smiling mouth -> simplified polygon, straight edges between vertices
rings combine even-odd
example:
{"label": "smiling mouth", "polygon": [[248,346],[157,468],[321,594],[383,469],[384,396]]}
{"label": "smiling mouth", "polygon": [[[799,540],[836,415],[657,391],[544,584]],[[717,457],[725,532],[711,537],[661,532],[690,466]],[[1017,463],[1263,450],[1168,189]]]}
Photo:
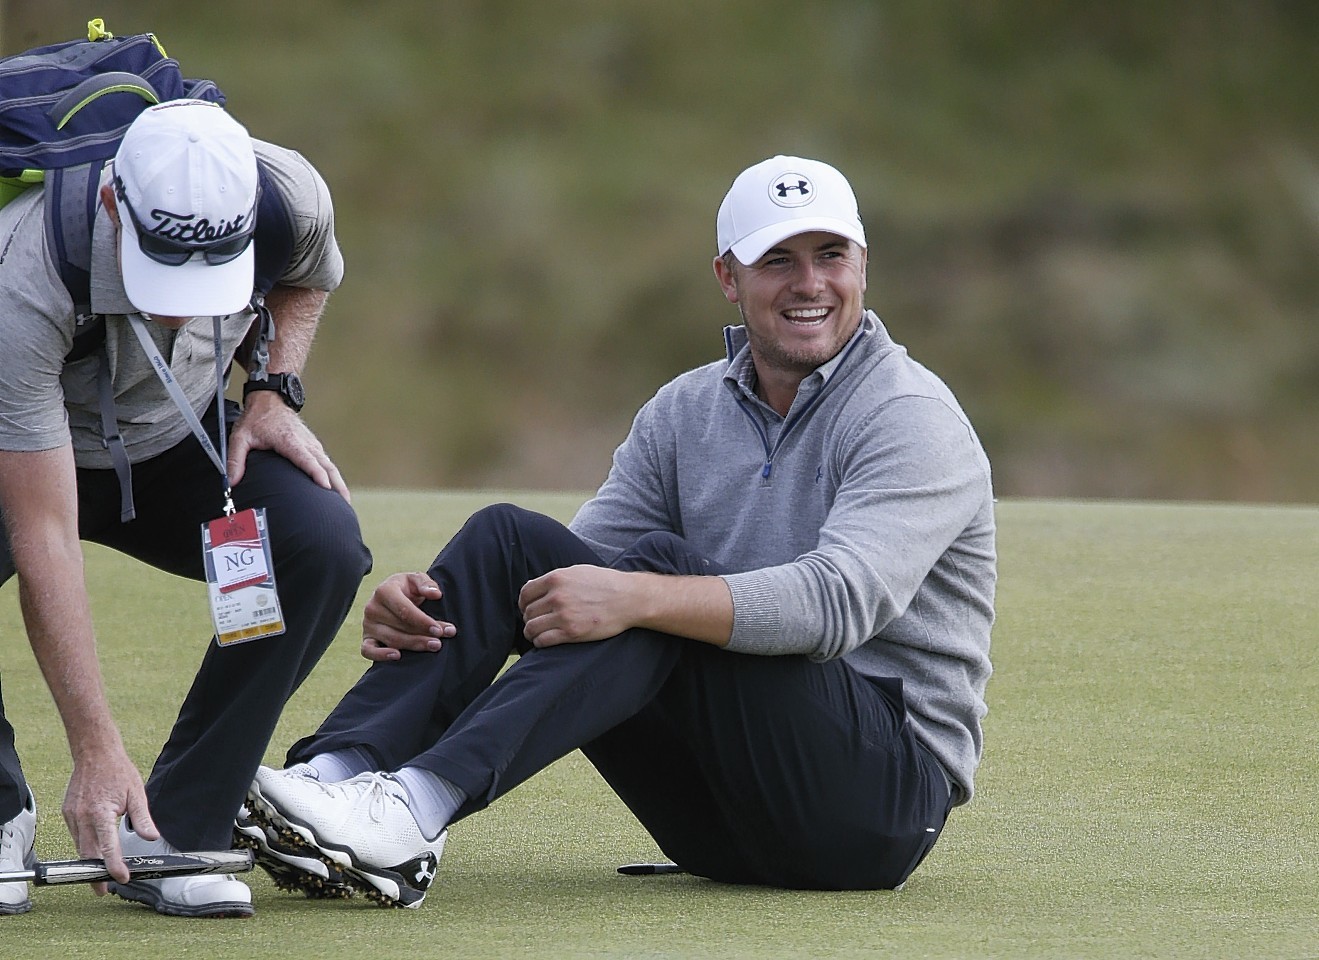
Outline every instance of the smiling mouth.
{"label": "smiling mouth", "polygon": [[806,326],[819,325],[829,315],[830,309],[826,307],[814,307],[810,308],[798,308],[785,310],[782,315],[792,324]]}

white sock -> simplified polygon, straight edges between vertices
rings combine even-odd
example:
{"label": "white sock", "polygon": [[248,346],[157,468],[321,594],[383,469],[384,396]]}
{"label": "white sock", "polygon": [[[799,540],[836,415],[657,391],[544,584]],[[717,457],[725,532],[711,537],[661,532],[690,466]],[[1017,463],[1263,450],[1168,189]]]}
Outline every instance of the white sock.
{"label": "white sock", "polygon": [[349,779],[359,774],[376,769],[377,765],[366,750],[360,747],[344,747],[328,753],[317,754],[306,763],[315,770],[318,779],[323,782],[336,782]]}
{"label": "white sock", "polygon": [[428,838],[434,838],[446,827],[458,809],[467,798],[466,794],[451,782],[430,770],[413,766],[406,766],[390,775],[402,784],[408,794],[409,808],[422,831]]}

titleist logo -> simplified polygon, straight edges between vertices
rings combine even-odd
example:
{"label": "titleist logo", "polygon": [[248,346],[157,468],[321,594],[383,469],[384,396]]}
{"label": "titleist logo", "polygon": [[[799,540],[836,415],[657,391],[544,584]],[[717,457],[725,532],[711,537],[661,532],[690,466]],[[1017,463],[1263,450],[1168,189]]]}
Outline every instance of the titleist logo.
{"label": "titleist logo", "polygon": [[244,231],[250,218],[248,214],[241,214],[230,221],[222,220],[213,222],[205,217],[198,218],[191,214],[178,214],[156,208],[149,211],[154,224],[147,228],[150,234],[181,244],[193,245],[200,244],[212,244]]}

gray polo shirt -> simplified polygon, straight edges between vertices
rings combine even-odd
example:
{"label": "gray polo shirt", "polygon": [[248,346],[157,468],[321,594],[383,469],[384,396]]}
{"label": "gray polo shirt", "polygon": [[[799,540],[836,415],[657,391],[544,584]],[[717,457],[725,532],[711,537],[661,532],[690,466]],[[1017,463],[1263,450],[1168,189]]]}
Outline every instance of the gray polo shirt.
{"label": "gray polo shirt", "polygon": [[[42,189],[35,189],[0,209],[0,450],[37,451],[56,448],[71,439],[78,467],[111,468],[111,459],[101,440],[96,355],[68,365],[63,361],[72,346],[77,323],[72,302],[46,246]],[[93,236],[91,274],[91,309],[106,316],[106,345],[120,431],[130,460],[138,462],[162,453],[190,434],[188,426],[154,372],[125,315],[134,311],[125,294],[118,267],[113,225],[104,209],[98,211]],[[254,139],[253,147],[286,197],[294,225],[294,250],[281,284],[330,291],[342,280],[343,262],[334,234],[332,202],[323,179],[299,153]],[[217,393],[212,317],[197,317],[176,331],[148,323],[148,329],[196,413],[202,414]],[[222,319],[222,357],[230,360],[254,318],[249,309]]]}

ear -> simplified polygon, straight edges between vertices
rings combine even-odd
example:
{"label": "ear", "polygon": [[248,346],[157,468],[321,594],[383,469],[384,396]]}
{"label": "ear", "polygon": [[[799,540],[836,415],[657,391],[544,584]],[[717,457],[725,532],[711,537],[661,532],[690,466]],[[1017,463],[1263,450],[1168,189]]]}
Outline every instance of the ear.
{"label": "ear", "polygon": [[113,188],[108,184],[100,187],[99,195],[102,204],[116,227],[119,227],[119,216]]}
{"label": "ear", "polygon": [[721,256],[716,256],[713,261],[714,272],[726,298],[731,303],[738,303],[738,293],[735,270],[729,266]]}

